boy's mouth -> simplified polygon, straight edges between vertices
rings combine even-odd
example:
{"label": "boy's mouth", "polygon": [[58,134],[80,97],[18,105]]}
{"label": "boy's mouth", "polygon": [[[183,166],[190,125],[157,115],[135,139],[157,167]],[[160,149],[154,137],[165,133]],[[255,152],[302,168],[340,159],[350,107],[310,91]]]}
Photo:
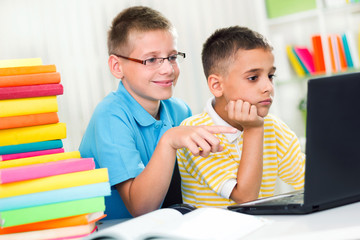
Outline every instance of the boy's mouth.
{"label": "boy's mouth", "polygon": [[259,102],[260,104],[265,105],[271,105],[272,101],[272,99],[270,98]]}
{"label": "boy's mouth", "polygon": [[174,81],[172,80],[166,80],[164,81],[153,81],[154,83],[158,85],[163,87],[167,87],[172,86]]}

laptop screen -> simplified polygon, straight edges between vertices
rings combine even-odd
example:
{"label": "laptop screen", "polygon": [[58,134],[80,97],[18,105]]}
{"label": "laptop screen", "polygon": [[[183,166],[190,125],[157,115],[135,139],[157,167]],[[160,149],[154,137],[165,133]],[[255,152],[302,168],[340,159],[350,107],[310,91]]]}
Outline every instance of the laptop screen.
{"label": "laptop screen", "polygon": [[360,198],[360,181],[359,177],[360,171],[360,73],[349,73],[313,79],[308,81],[307,113],[306,136],[306,162],[305,185],[305,194],[304,203],[315,205],[343,199]]}

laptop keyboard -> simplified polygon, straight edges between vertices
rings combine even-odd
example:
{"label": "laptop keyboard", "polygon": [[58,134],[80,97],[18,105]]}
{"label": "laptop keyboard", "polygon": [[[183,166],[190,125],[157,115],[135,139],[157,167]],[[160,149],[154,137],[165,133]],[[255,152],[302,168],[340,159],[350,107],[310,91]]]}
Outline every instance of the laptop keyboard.
{"label": "laptop keyboard", "polygon": [[240,204],[240,206],[251,206],[258,205],[256,206],[263,205],[278,205],[297,204],[302,204],[304,196],[303,191],[298,191],[300,192],[296,192],[285,194],[279,195],[256,200],[251,202]]}

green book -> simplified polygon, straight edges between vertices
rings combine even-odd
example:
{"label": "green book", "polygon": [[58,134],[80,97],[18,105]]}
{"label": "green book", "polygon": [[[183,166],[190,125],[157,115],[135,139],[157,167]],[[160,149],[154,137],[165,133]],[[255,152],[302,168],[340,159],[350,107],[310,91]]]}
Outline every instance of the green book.
{"label": "green book", "polygon": [[4,211],[0,212],[0,227],[6,227],[48,220],[72,216],[101,211],[105,210],[104,196],[101,197],[91,198],[79,200],[71,201],[67,201],[53,204],[49,204],[40,206],[24,208],[12,210]]}

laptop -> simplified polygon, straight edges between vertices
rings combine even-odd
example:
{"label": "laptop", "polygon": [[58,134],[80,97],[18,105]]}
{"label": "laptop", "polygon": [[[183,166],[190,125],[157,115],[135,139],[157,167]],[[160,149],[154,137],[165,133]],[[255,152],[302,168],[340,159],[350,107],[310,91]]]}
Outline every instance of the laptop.
{"label": "laptop", "polygon": [[229,210],[255,215],[278,214],[305,214],[327,209],[355,202],[360,201],[360,86],[360,73],[356,72],[310,79],[308,82],[307,105],[306,142],[305,185],[304,190],[287,193],[228,207]]}

